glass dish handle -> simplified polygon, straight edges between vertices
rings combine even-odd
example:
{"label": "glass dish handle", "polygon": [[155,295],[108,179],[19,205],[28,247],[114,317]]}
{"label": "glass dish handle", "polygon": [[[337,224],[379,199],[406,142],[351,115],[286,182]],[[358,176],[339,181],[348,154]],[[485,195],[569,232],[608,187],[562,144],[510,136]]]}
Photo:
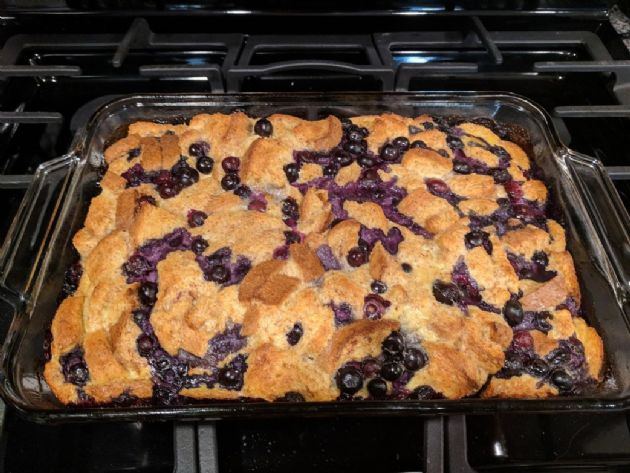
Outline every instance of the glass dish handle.
{"label": "glass dish handle", "polygon": [[[587,206],[595,228],[621,285],[620,289],[626,297],[630,297],[630,217],[611,179],[600,161],[573,151],[569,150],[570,160],[580,169],[577,173],[578,190]],[[605,192],[600,191],[605,188]]]}
{"label": "glass dish handle", "polygon": [[74,153],[69,153],[39,166],[19,208],[0,252],[0,299],[4,302],[10,299],[15,303],[15,297],[22,300],[27,299],[30,287],[37,273],[46,246],[51,237],[62,202],[78,159]]}

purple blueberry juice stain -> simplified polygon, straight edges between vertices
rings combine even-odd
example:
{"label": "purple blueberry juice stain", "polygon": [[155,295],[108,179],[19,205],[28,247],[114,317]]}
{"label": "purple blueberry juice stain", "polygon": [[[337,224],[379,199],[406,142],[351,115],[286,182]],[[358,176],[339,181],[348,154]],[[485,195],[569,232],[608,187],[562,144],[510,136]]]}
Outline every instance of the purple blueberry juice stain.
{"label": "purple blueberry juice stain", "polygon": [[[292,181],[292,185],[298,188],[303,195],[311,188],[326,190],[333,214],[336,219],[348,219],[348,213],[343,207],[344,201],[353,201],[361,203],[372,202],[380,206],[388,219],[397,224],[405,227],[414,233],[428,239],[432,238],[432,234],[415,222],[409,217],[402,214],[397,208],[398,203],[407,195],[407,191],[403,188],[396,186],[396,178],[386,182],[382,181],[376,170],[389,171],[389,164],[381,156],[371,153],[364,149],[357,154],[348,154],[347,147],[350,142],[350,134],[346,130],[339,145],[326,154],[308,151],[294,151],[294,159],[298,167],[305,163],[315,163],[328,170],[330,166],[336,166],[342,156],[342,165],[350,164],[355,160],[364,167],[358,180],[339,186],[330,175],[316,178],[306,183],[297,183]],[[398,159],[403,155],[400,151]]]}
{"label": "purple blueberry juice stain", "polygon": [[540,205],[536,202],[525,199],[521,183],[511,180],[504,184],[510,203],[513,216],[527,224],[531,224],[545,230],[547,229],[546,222],[547,219],[545,211],[546,203]]}
{"label": "purple blueberry juice stain", "polygon": [[247,338],[241,334],[242,325],[238,324],[234,324],[223,332],[213,337],[208,344],[208,351],[204,358],[209,361],[212,366],[216,366],[216,364],[224,360],[228,356],[241,350],[247,345]]}
{"label": "purple blueberry juice stain", "polygon": [[466,165],[461,167],[467,170],[466,174],[473,173],[478,174],[487,175],[491,173],[491,169],[488,165],[481,161],[467,156],[462,149],[455,149],[454,152],[454,164]]}
{"label": "purple blueberry juice stain", "polygon": [[249,197],[248,210],[262,212],[266,212],[267,208],[267,201],[264,194],[259,192],[252,192]]}
{"label": "purple blueberry juice stain", "polygon": [[474,305],[485,311],[491,312],[499,314],[501,310],[483,301],[478,284],[470,274],[466,264],[461,257],[452,270],[451,277],[452,282],[459,288],[461,296],[458,301],[454,301],[465,314],[468,314],[467,305]]}
{"label": "purple blueberry juice stain", "polygon": [[63,284],[61,292],[59,297],[58,302],[75,293],[79,285],[83,270],[82,266],[80,261],[76,261],[69,266],[66,271],[64,275]]}
{"label": "purple blueberry juice stain", "polygon": [[382,318],[386,311],[391,305],[391,302],[386,300],[380,296],[376,294],[369,294],[364,298],[364,302],[363,313],[365,318],[371,320],[378,320]]}
{"label": "purple blueberry juice stain", "polygon": [[[209,341],[207,353],[201,358],[181,350],[176,356],[172,356],[161,347],[150,322],[151,307],[144,306],[134,312],[134,320],[143,332],[137,339],[138,350],[141,356],[145,357],[151,368],[153,385],[153,399],[160,404],[173,404],[181,401],[179,393],[182,389],[198,387],[204,385],[209,388],[214,387],[217,382],[221,384],[219,377],[221,370],[217,365],[231,354],[235,353],[246,346],[247,340],[240,333],[241,325],[235,325],[228,328],[222,333],[215,336]],[[189,368],[200,367],[206,369],[209,373],[192,375],[188,374]],[[239,366],[243,374],[247,364],[231,361],[227,366],[231,363]],[[235,389],[234,385],[230,384],[226,389]]]}
{"label": "purple blueberry juice stain", "polygon": [[583,313],[577,301],[570,295],[564,302],[556,307],[556,310],[560,310],[564,309],[569,311],[574,318],[578,317],[582,317]]}
{"label": "purple blueberry juice stain", "polygon": [[424,180],[428,191],[432,194],[438,197],[445,199],[451,205],[456,208],[461,201],[466,200],[466,198],[458,195],[452,192],[449,187],[447,183],[439,179],[431,178]]}
{"label": "purple blueberry juice stain", "polygon": [[[201,358],[181,350],[176,356],[172,356],[162,348],[155,334],[150,319],[153,305],[142,305],[132,313],[133,319],[142,331],[136,342],[139,354],[146,358],[151,368],[153,385],[153,400],[160,404],[175,404],[181,401],[179,393],[182,389],[201,386],[213,387],[217,383],[227,389],[240,389],[242,378],[247,367],[245,355],[239,355],[222,368],[216,366],[229,355],[238,351],[245,347],[247,341],[240,333],[241,325],[234,325],[209,340],[207,353]],[[151,240],[137,250],[123,266],[123,272],[127,277],[128,282],[149,282],[158,283],[156,270],[157,264],[173,251],[191,250],[193,238],[185,229],[179,228],[159,239]],[[233,262],[231,249],[226,247],[218,250],[209,256],[197,255],[195,260],[205,275],[219,264],[228,269],[229,275],[222,285],[226,286],[239,283],[251,268],[251,261],[243,256],[237,256]],[[189,367],[203,367],[211,372],[207,374],[188,375]]]}
{"label": "purple blueberry juice stain", "polygon": [[377,241],[380,241],[387,252],[393,255],[397,254],[399,245],[404,239],[399,229],[395,227],[391,228],[386,235],[381,229],[372,229],[361,226],[359,237],[369,245],[371,250]]}
{"label": "purple blueberry juice stain", "polygon": [[326,271],[333,270],[337,270],[341,269],[341,265],[337,259],[334,255],[330,246],[324,244],[319,246],[316,251],[316,254],[320,260],[322,265]]}
{"label": "purple blueberry juice stain", "polygon": [[335,304],[331,301],[330,306],[333,311],[334,315],[335,326],[338,328],[345,325],[350,324],[353,320],[353,313],[352,309],[350,305],[346,303]]}
{"label": "purple blueberry juice stain", "polygon": [[192,242],[192,236],[184,228],[179,228],[159,239],[150,240],[136,250],[122,268],[123,273],[127,278],[127,283],[140,282],[145,280],[155,282],[157,277],[156,270],[158,263],[165,258],[171,251],[181,251],[190,249]]}
{"label": "purple blueberry juice stain", "polygon": [[519,279],[529,279],[541,283],[547,282],[554,278],[557,274],[555,271],[548,271],[546,268],[546,264],[533,260],[528,260],[521,256],[508,252],[507,257]]}
{"label": "purple blueberry juice stain", "polygon": [[285,243],[279,246],[273,250],[272,254],[272,258],[278,260],[287,260],[289,256],[289,245]]}
{"label": "purple blueberry juice stain", "polygon": [[513,326],[514,330],[528,330],[526,331],[536,330],[540,331],[546,334],[551,330],[551,326],[548,320],[552,318],[550,313],[545,311],[538,312],[530,311],[523,311],[523,321],[519,324],[514,327]]}

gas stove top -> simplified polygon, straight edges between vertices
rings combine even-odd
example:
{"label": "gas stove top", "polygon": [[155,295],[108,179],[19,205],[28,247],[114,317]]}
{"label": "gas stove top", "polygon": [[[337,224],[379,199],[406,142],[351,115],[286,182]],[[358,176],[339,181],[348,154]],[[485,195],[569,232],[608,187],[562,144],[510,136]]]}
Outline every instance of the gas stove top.
{"label": "gas stove top", "polygon": [[[572,9],[561,2],[507,2],[497,11],[491,1],[482,8],[459,2],[414,5],[408,2],[363,2],[358,13],[352,3],[322,2],[289,12],[290,3],[227,2],[193,5],[184,2],[42,1],[8,1],[0,16],[0,164],[0,242],[4,237],[37,165],[66,153],[73,135],[100,105],[120,95],[145,92],[340,91],[508,91],[522,94],[547,108],[563,141],[577,151],[600,158],[607,167],[626,205],[630,209],[630,152],[626,138],[630,123],[630,24],[619,7],[593,2]],[[260,472],[359,471],[363,472],[582,471],[625,471],[630,469],[630,426],[626,413],[551,415],[521,415],[319,419],[247,420],[194,423],[123,423],[47,426],[28,423],[7,407],[1,419],[0,463],[7,472],[97,471]]]}

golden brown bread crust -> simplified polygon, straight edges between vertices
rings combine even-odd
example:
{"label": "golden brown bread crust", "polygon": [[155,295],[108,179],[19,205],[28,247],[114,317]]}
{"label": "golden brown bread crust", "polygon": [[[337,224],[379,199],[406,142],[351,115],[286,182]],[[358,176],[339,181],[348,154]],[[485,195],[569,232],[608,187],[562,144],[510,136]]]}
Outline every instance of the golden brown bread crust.
{"label": "golden brown bread crust", "polygon": [[[73,239],[83,270],[78,289],[60,304],[52,324],[51,357],[43,375],[57,398],[66,404],[88,401],[103,403],[133,397],[167,403],[178,397],[225,399],[237,398],[326,400],[357,398],[423,399],[441,397],[543,397],[575,392],[601,379],[605,356],[600,336],[579,317],[580,288],[561,224],[544,217],[549,192],[543,182],[530,177],[530,157],[516,144],[501,138],[489,128],[470,121],[451,125],[426,115],[412,118],[389,114],[354,117],[350,126],[331,116],[315,122],[276,113],[263,122],[239,113],[196,115],[184,126],[139,122],[129,125],[128,136],[111,145],[103,155],[108,168],[101,182],[102,193],[93,199],[82,228]],[[385,377],[387,393],[379,396],[371,381]],[[238,170],[230,170],[223,158],[238,157]],[[357,154],[371,158],[375,165],[367,171]],[[361,152],[349,151],[352,142],[363,147]],[[213,160],[212,168],[200,166],[207,157]],[[397,155],[385,160],[387,148]],[[230,185],[236,174],[241,184]],[[405,348],[390,348],[395,341]]]}

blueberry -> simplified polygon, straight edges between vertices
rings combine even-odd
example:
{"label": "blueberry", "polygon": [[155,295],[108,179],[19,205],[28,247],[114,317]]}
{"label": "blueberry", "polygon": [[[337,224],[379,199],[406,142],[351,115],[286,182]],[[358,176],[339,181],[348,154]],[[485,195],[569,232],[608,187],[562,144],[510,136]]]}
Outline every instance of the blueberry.
{"label": "blueberry", "polygon": [[548,372],[549,368],[546,362],[541,359],[537,358],[532,360],[528,367],[529,371],[536,376],[541,377],[545,376]]}
{"label": "blueberry", "polygon": [[147,334],[143,334],[138,337],[137,341],[137,345],[138,353],[142,356],[148,356],[153,348],[153,342],[150,336],[146,335]]}
{"label": "blueberry", "polygon": [[506,183],[512,179],[510,173],[505,169],[497,169],[493,174],[494,181],[498,184],[502,184]]}
{"label": "blueberry", "polygon": [[292,391],[290,391],[285,393],[285,395],[280,398],[276,399],[277,402],[305,402],[305,399],[303,395],[298,392]]}
{"label": "blueberry", "polygon": [[128,262],[123,265],[123,270],[126,276],[130,278],[137,278],[141,276],[150,270],[151,266],[147,259],[142,256],[138,254],[134,254],[129,258]]}
{"label": "blueberry", "polygon": [[396,362],[389,361],[384,363],[381,369],[380,373],[383,378],[389,381],[393,381],[397,380],[401,376],[403,372],[403,368],[401,364]]}
{"label": "blueberry", "polygon": [[408,273],[412,272],[413,268],[412,267],[409,263],[402,263],[401,266],[402,270],[406,273]]}
{"label": "blueberry", "polygon": [[157,190],[162,198],[165,199],[171,198],[177,195],[181,189],[179,185],[174,182],[167,182],[159,185]]}
{"label": "blueberry", "polygon": [[423,122],[423,124],[422,124],[425,129],[426,130],[430,130],[434,128],[435,126],[436,125],[432,122],[426,121],[428,122]]}
{"label": "blueberry", "polygon": [[505,318],[508,324],[512,327],[519,325],[523,320],[524,314],[521,303],[516,300],[511,299],[506,302],[504,307],[503,312]]}
{"label": "blueberry", "polygon": [[241,379],[241,373],[238,369],[231,367],[227,366],[219,371],[218,377],[219,383],[226,387],[232,387],[236,386],[240,383]]}
{"label": "blueberry", "polygon": [[173,179],[176,182],[180,184],[184,187],[187,187],[199,181],[199,175],[198,171],[187,165],[183,166],[178,166],[172,171]]}
{"label": "blueberry", "polygon": [[203,225],[207,216],[205,212],[193,210],[189,212],[188,217],[188,222],[189,226],[194,227],[198,227]]}
{"label": "blueberry", "polygon": [[303,334],[303,328],[301,323],[296,322],[290,331],[286,335],[287,341],[289,345],[293,346],[297,344],[300,340]]}
{"label": "blueberry", "polygon": [[210,150],[210,145],[204,141],[193,143],[189,146],[189,155],[193,156],[198,158],[207,157]]}
{"label": "blueberry", "polygon": [[348,365],[338,370],[336,377],[336,383],[338,388],[342,393],[352,395],[360,390],[363,386],[363,378],[361,372],[357,369]]}
{"label": "blueberry", "polygon": [[351,267],[359,267],[367,262],[368,256],[365,250],[359,247],[353,247],[349,252],[347,256],[347,260]]}
{"label": "blueberry", "polygon": [[425,366],[427,361],[426,356],[420,349],[414,348],[410,348],[404,353],[403,363],[406,369],[412,371],[416,371],[423,368]]}
{"label": "blueberry", "polygon": [[227,282],[230,276],[230,272],[228,268],[223,265],[217,264],[211,268],[208,274],[208,279],[216,283],[221,284]]}
{"label": "blueberry", "polygon": [[225,157],[222,162],[222,166],[223,170],[227,173],[234,172],[238,172],[238,171],[240,167],[240,159],[237,157]]}
{"label": "blueberry", "polygon": [[458,286],[454,284],[436,280],[433,285],[433,294],[436,300],[441,303],[448,305],[453,305],[460,302],[463,296],[461,291]]}
{"label": "blueberry", "polygon": [[71,383],[77,385],[82,386],[88,381],[89,377],[89,373],[86,366],[83,364],[78,364],[71,367],[68,373],[68,378]]}
{"label": "blueberry", "polygon": [[299,168],[297,164],[295,163],[291,163],[284,166],[283,169],[289,183],[292,183],[298,180],[299,176]]}
{"label": "blueberry", "polygon": [[364,377],[369,378],[374,377],[380,370],[380,364],[378,360],[373,358],[366,358],[362,363],[362,370]]}
{"label": "blueberry", "polygon": [[212,158],[207,157],[203,156],[197,160],[196,167],[199,172],[203,174],[210,174],[212,171],[214,162]]}
{"label": "blueberry", "polygon": [[366,168],[374,166],[375,162],[371,157],[367,156],[363,155],[365,156],[360,156],[357,161],[358,164],[362,167]]}
{"label": "blueberry", "polygon": [[376,169],[371,168],[364,170],[363,175],[363,177],[362,175],[364,181],[368,181],[372,182],[379,181],[380,179],[379,175]]}
{"label": "blueberry", "polygon": [[222,188],[227,191],[232,190],[234,190],[240,183],[240,179],[237,174],[233,174],[229,173],[231,174],[227,174],[222,178],[221,183]]}
{"label": "blueberry", "polygon": [[291,231],[285,231],[284,233],[285,237],[285,241],[287,245],[288,245],[301,242],[301,237],[299,233]]}
{"label": "blueberry", "polygon": [[559,365],[564,364],[569,361],[570,355],[564,349],[558,348],[552,352],[548,358],[549,363],[554,366],[558,366]]}
{"label": "blueberry", "polygon": [[142,205],[147,204],[155,206],[157,205],[156,201],[154,197],[150,195],[149,195],[144,194],[137,198],[136,202],[138,206]]}
{"label": "blueberry", "polygon": [[361,238],[358,241],[358,247],[362,249],[364,252],[368,253],[371,251],[371,247],[368,243],[368,242]]}
{"label": "blueberry", "polygon": [[399,149],[395,146],[391,144],[387,144],[382,148],[381,153],[381,158],[386,161],[392,162],[397,160],[399,156]]}
{"label": "blueberry", "polygon": [[464,146],[463,142],[459,138],[452,135],[448,135],[446,139],[448,146],[452,149],[462,149]]}
{"label": "blueberry", "polygon": [[299,217],[299,208],[297,203],[294,198],[288,197],[283,201],[281,211],[282,209],[282,214],[289,218],[297,220]]}
{"label": "blueberry", "polygon": [[364,153],[366,149],[366,145],[365,145],[361,142],[350,142],[346,147],[347,151],[353,154],[360,154]]}
{"label": "blueberry", "polygon": [[359,130],[365,139],[369,134],[369,130],[365,127],[360,127]]}
{"label": "blueberry", "polygon": [[358,142],[362,141],[364,137],[360,130],[358,128],[352,130],[348,133],[348,137],[349,141],[354,142]]}
{"label": "blueberry", "polygon": [[387,290],[387,285],[383,282],[379,280],[374,280],[371,284],[371,289],[374,293],[378,294],[382,294],[386,292]]}
{"label": "blueberry", "polygon": [[573,382],[570,375],[565,371],[560,369],[556,369],[550,374],[551,383],[558,388],[562,392],[570,391],[573,386]]}
{"label": "blueberry", "polygon": [[399,332],[393,332],[385,338],[382,343],[382,350],[386,353],[395,354],[403,352],[405,345],[404,340],[402,336]]}
{"label": "blueberry", "polygon": [[488,240],[489,234],[486,232],[478,230],[469,232],[465,236],[465,244],[467,248],[471,249],[475,247],[482,246]]}
{"label": "blueberry", "polygon": [[152,305],[155,303],[157,296],[157,292],[158,288],[156,283],[146,281],[141,284],[138,291],[139,298],[142,304],[147,305]]}
{"label": "blueberry", "polygon": [[140,326],[141,325],[146,321],[147,317],[147,315],[145,311],[140,309],[136,309],[132,311],[132,316],[135,323]]}
{"label": "blueberry", "polygon": [[171,173],[167,170],[161,170],[151,176],[151,180],[154,184],[158,185],[172,182],[172,177]]}
{"label": "blueberry", "polygon": [[351,120],[349,118],[345,117],[340,119],[342,126],[343,129],[347,129],[351,127],[353,125]]}
{"label": "blueberry", "polygon": [[257,121],[254,127],[255,133],[262,137],[270,137],[273,132],[273,127],[271,123],[268,119],[264,118]]}
{"label": "blueberry", "polygon": [[137,147],[135,148],[133,148],[128,151],[127,161],[130,161],[139,156],[141,152],[141,148]]}
{"label": "blueberry", "polygon": [[247,197],[251,194],[251,190],[248,186],[244,185],[240,185],[234,190],[234,194],[242,198],[246,198]]}
{"label": "blueberry", "polygon": [[201,237],[195,237],[192,242],[191,247],[192,250],[195,254],[200,255],[204,252],[207,247],[209,246],[207,241]]}
{"label": "blueberry", "polygon": [[408,138],[401,136],[396,138],[395,138],[392,143],[397,149],[404,151],[408,150],[410,146],[410,142],[409,142]]}
{"label": "blueberry", "polygon": [[331,163],[324,167],[323,171],[323,175],[327,177],[335,177],[338,171],[338,170],[337,166],[333,163]]}
{"label": "blueberry", "polygon": [[412,391],[408,398],[414,400],[422,400],[439,399],[443,399],[444,397],[443,395],[437,392],[430,386],[426,385],[423,385],[418,387]]}
{"label": "blueberry", "polygon": [[471,169],[470,167],[467,163],[460,161],[457,160],[453,162],[453,171],[460,174],[471,174]]}
{"label": "blueberry", "polygon": [[421,140],[415,140],[410,144],[410,148],[415,149],[424,149],[428,148],[425,142]]}
{"label": "blueberry", "polygon": [[426,185],[428,189],[431,193],[439,195],[448,193],[450,189],[447,184],[443,181],[439,179],[426,179]]}
{"label": "blueberry", "polygon": [[532,261],[535,263],[541,266],[546,267],[548,264],[548,257],[546,253],[542,251],[537,251],[533,254]]}
{"label": "blueberry", "polygon": [[386,381],[381,378],[374,378],[368,382],[367,387],[369,393],[372,398],[376,399],[383,399],[386,397],[388,388]]}
{"label": "blueberry", "polygon": [[342,151],[341,152],[337,152],[333,157],[333,162],[337,164],[340,167],[344,167],[349,165],[352,164],[353,160],[352,156]]}

